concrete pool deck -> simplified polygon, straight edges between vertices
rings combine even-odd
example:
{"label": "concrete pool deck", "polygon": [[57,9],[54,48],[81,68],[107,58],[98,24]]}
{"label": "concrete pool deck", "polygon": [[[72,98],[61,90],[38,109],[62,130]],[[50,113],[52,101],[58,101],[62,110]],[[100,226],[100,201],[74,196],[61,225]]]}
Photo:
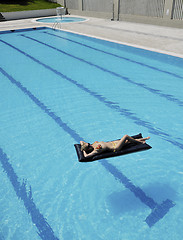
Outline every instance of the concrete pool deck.
{"label": "concrete pool deck", "polygon": [[[164,53],[183,58],[183,29],[152,25],[147,24],[135,23],[120,21],[112,21],[109,19],[94,18],[90,17],[86,17],[87,21],[82,22],[70,23],[62,23],[62,29],[68,31],[100,38],[125,44],[142,48]],[[0,22],[0,31],[20,29],[38,27],[52,27],[53,23],[45,23],[37,22],[32,18],[30,19],[25,19],[8,21]],[[75,16],[78,17],[84,17],[82,16]]]}

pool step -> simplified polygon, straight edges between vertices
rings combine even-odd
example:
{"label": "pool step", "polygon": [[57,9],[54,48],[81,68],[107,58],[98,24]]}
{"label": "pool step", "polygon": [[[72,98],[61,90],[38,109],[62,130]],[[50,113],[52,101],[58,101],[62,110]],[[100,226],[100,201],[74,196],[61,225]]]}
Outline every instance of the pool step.
{"label": "pool step", "polygon": [[0,12],[0,22],[3,21],[5,21],[6,20],[2,14]]}

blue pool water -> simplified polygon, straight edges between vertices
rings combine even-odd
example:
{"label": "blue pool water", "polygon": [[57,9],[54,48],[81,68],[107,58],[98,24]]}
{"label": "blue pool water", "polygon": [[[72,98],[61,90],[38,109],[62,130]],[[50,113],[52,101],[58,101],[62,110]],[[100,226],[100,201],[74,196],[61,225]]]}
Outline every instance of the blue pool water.
{"label": "blue pool water", "polygon": [[64,23],[77,22],[85,21],[86,20],[85,18],[73,17],[61,17],[63,18],[57,17],[53,17],[49,18],[44,18],[36,20],[39,22],[48,23],[54,23],[56,21]]}
{"label": "blue pool water", "polygon": [[[0,239],[26,240],[39,239],[50,240],[54,239],[67,240],[171,240],[182,240],[183,210],[183,130],[182,117],[183,97],[182,93],[183,83],[183,59],[83,36],[47,28],[41,28],[36,30],[23,30],[12,32],[1,32],[0,37],[1,56],[0,61],[0,203]],[[145,136],[152,136],[148,143],[152,146],[151,150],[89,163],[79,163],[73,145],[81,140],[89,142],[100,140],[108,141],[119,138],[126,134],[133,135],[141,132]]]}

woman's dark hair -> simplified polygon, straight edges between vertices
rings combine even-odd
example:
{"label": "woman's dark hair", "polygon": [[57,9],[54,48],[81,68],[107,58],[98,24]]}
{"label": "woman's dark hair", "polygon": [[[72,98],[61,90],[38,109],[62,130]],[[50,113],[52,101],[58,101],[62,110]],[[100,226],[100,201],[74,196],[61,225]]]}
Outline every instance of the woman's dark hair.
{"label": "woman's dark hair", "polygon": [[92,152],[94,149],[90,143],[88,143],[88,147],[86,149],[85,147],[85,152],[88,154]]}

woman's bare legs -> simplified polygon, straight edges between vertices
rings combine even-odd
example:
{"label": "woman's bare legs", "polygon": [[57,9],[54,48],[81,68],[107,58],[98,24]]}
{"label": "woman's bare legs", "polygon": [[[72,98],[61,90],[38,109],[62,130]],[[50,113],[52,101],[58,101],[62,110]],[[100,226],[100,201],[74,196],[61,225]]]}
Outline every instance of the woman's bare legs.
{"label": "woman's bare legs", "polygon": [[146,140],[150,139],[150,137],[146,137],[146,138],[135,139],[138,141],[142,143],[145,143]]}
{"label": "woman's bare legs", "polygon": [[142,138],[138,139],[135,139],[127,135],[124,135],[119,141],[116,146],[115,150],[119,150],[122,149],[123,146],[127,143],[142,143],[144,144],[146,140],[147,140],[151,137]]}

